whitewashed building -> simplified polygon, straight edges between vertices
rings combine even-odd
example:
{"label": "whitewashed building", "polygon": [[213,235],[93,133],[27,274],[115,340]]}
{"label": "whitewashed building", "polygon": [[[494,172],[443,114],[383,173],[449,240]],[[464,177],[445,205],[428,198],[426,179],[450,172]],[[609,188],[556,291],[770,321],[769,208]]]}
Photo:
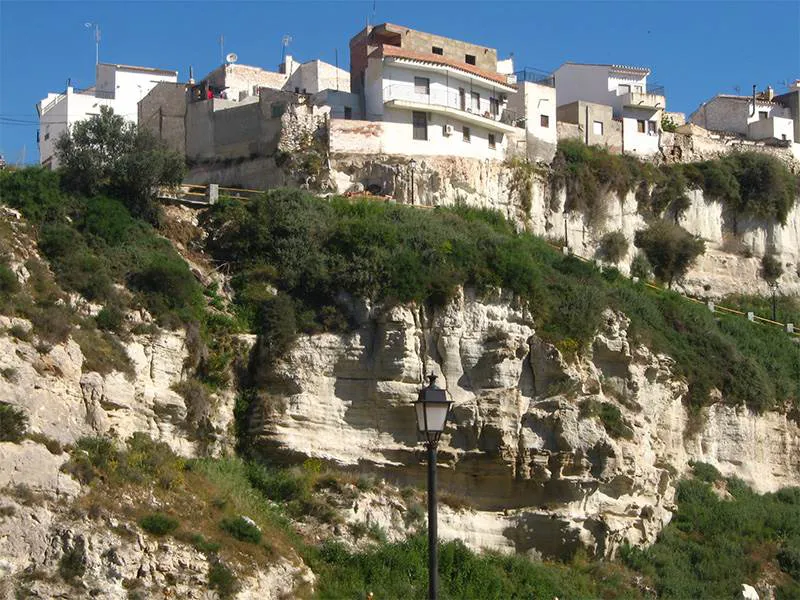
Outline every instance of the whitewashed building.
{"label": "whitewashed building", "polygon": [[622,152],[646,156],[658,153],[661,128],[661,118],[667,104],[662,86],[648,86],[649,68],[607,64],[586,64],[567,62],[554,72],[556,92],[559,106],[584,101],[611,106],[614,118],[622,122]]}
{"label": "whitewashed building", "polygon": [[765,91],[757,94],[754,89],[752,96],[720,94],[703,103],[696,111],[689,116],[689,122],[709,130],[738,134],[754,140],[777,140],[791,143],[795,141],[795,126],[791,108],[777,100],[771,87]]}
{"label": "whitewashed building", "polygon": [[503,159],[509,146],[509,136],[524,136],[522,115],[512,116],[508,108],[509,97],[517,92],[508,74],[497,72],[496,50],[388,24],[364,29],[351,40],[351,79],[354,93],[364,99],[362,119],[372,122],[381,122],[380,145],[382,152],[389,154],[423,156],[430,155],[467,157],[485,159]]}
{"label": "whitewashed building", "polygon": [[72,86],[68,86],[63,93],[50,93],[36,105],[40,123],[38,134],[38,140],[40,163],[50,168],[56,168],[55,143],[61,134],[71,128],[74,123],[88,118],[99,113],[102,106],[107,106],[130,122],[137,123],[137,104],[145,96],[160,82],[177,82],[178,71],[117,64],[99,63],[96,67],[96,84],[86,89],[76,89]]}

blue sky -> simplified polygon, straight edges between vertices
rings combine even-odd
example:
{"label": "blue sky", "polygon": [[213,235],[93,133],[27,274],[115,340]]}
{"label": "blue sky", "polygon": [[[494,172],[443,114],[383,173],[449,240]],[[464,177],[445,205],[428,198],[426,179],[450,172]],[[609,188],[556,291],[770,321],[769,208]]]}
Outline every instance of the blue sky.
{"label": "blue sky", "polygon": [[782,90],[784,81],[800,77],[800,1],[762,1],[580,2],[428,1],[376,2],[372,0],[315,2],[304,0],[277,2],[164,2],[128,1],[84,2],[67,0],[55,2],[0,0],[0,151],[8,162],[37,162],[35,104],[50,91],[63,91],[68,76],[78,88],[94,84],[94,35],[83,23],[98,22],[102,32],[100,60],[175,69],[184,81],[192,64],[198,79],[220,63],[219,34],[225,35],[225,52],[236,51],[242,63],[275,69],[280,61],[282,36],[292,36],[289,52],[300,60],[319,58],[333,63],[337,48],[340,67],[349,68],[348,41],[370,18],[372,23],[390,22],[494,47],[503,58],[513,52],[517,69],[525,66],[551,70],[566,61],[619,63],[651,67],[651,81],[666,86],[668,109],[689,113],[714,93],[735,93],[736,85],[746,94],[754,83]]}

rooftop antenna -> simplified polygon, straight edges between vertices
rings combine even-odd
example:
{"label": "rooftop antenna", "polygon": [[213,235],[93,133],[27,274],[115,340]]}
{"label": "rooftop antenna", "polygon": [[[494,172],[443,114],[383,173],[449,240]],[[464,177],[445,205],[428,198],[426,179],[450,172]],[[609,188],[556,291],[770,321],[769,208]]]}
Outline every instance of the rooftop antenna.
{"label": "rooftop antenna", "polygon": [[99,64],[99,48],[101,36],[100,27],[98,23],[89,22],[85,22],[84,27],[88,29],[94,29],[94,34],[96,50],[96,65]]}
{"label": "rooftop antenna", "polygon": [[286,33],[282,38],[282,50],[281,63],[285,63],[286,50],[288,46],[292,41],[292,37]]}
{"label": "rooftop antenna", "polygon": [[741,87],[738,85],[734,85],[733,88],[736,93],[736,95],[741,95]]}
{"label": "rooftop antenna", "polygon": [[224,44],[224,35],[220,34],[219,38],[220,50],[221,63],[223,64],[225,63]]}

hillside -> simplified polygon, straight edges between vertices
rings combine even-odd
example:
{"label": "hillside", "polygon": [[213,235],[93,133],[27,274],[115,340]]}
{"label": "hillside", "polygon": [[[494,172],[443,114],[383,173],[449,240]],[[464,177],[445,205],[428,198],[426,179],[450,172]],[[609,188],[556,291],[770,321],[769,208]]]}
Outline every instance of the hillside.
{"label": "hillside", "polygon": [[407,598],[424,594],[423,469],[410,408],[424,372],[441,373],[457,406],[442,447],[443,538],[442,563],[443,598],[731,597],[745,583],[787,599],[799,594],[796,487],[800,484],[800,346],[781,331],[723,314],[563,254],[491,211],[457,207],[422,210],[358,199],[323,198],[280,189],[248,202],[228,199],[203,212],[168,206],[156,227],[132,215],[122,198],[66,194],[56,174],[30,169],[0,175],[0,365],[3,381],[0,409],[0,590],[10,597],[199,598],[208,590],[223,598],[346,597]]}

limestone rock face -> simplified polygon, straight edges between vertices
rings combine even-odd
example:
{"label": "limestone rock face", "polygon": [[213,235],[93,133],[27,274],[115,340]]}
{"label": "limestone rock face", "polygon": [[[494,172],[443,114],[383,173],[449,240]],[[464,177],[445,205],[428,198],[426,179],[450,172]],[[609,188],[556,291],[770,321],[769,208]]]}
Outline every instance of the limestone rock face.
{"label": "limestone rock face", "polygon": [[[166,442],[178,453],[187,456],[195,456],[199,448],[186,425],[187,402],[171,388],[185,378],[183,365],[186,358],[185,335],[182,331],[160,331],[151,335],[134,336],[123,345],[133,364],[133,376],[114,371],[106,375],[83,370],[84,359],[79,346],[71,339],[48,350],[35,344],[36,340],[23,341],[5,333],[0,333],[0,369],[9,374],[0,385],[0,401],[17,406],[28,415],[30,430],[65,443],[71,443],[83,436],[111,435],[123,440],[136,432],[145,432],[154,439]],[[232,417],[232,393],[218,397],[211,415],[218,441],[209,449],[213,454],[230,445],[228,429]],[[28,321],[0,316],[0,332],[10,329],[14,324],[30,330]]]}
{"label": "limestone rock face", "polygon": [[[434,372],[454,403],[452,417],[439,450],[441,491],[465,498],[475,511],[444,513],[441,535],[463,539],[475,547],[486,547],[549,556],[564,556],[583,546],[600,555],[612,555],[622,542],[650,543],[672,515],[676,477],[687,471],[690,459],[710,462],[727,475],[736,474],[761,492],[800,483],[800,426],[775,412],[757,416],[744,409],[715,403],[695,436],[688,435],[689,417],[681,402],[687,386],[672,374],[673,360],[633,344],[627,337],[628,319],[607,310],[605,324],[594,340],[591,357],[572,364],[553,346],[538,338],[532,318],[500,293],[479,300],[468,293],[433,313],[415,307],[373,308],[355,333],[343,336],[328,334],[302,337],[277,368],[278,392],[262,404],[253,422],[260,443],[294,457],[316,457],[354,468],[376,472],[396,483],[424,483],[424,453],[418,440],[412,406],[426,373]],[[620,409],[631,437],[612,437],[598,418],[585,413],[581,407],[608,402]],[[388,530],[396,520],[385,507],[370,509]]]}

